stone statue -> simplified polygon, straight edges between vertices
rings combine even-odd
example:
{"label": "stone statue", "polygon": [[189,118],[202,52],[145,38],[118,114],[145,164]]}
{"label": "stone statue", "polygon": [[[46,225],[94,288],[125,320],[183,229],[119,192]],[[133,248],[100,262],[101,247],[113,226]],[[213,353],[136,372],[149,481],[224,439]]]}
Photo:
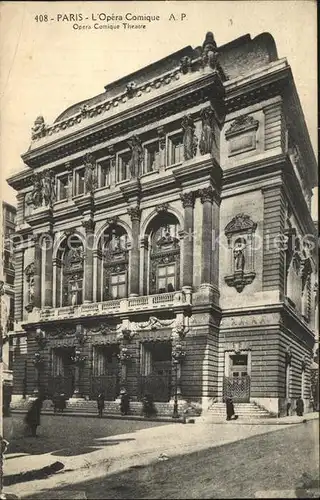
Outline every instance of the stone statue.
{"label": "stone statue", "polygon": [[233,253],[234,253],[235,269],[236,273],[238,271],[243,271],[244,269],[245,263],[245,259],[244,252],[245,244],[241,241],[237,241],[235,245]]}
{"label": "stone statue", "polygon": [[209,109],[205,109],[201,111],[202,125],[202,129],[200,142],[199,147],[201,155],[207,154],[212,152],[212,147],[214,138],[213,119],[213,112]]}
{"label": "stone statue", "polygon": [[34,140],[44,136],[45,135],[46,127],[45,122],[43,116],[38,116],[36,119],[32,128],[32,140]]}
{"label": "stone statue", "polygon": [[143,150],[142,148],[140,139],[135,135],[128,141],[129,146],[131,150],[131,158],[129,164],[131,178],[138,178],[140,173],[140,165],[142,160],[142,156]]}
{"label": "stone statue", "polygon": [[52,205],[55,200],[56,193],[55,192],[55,179],[54,175],[52,171],[48,171],[44,173],[43,178],[43,194],[44,202],[46,206],[52,206]]}
{"label": "stone statue", "polygon": [[33,189],[31,193],[31,198],[29,204],[33,204],[36,209],[42,205],[43,195],[43,189],[42,178],[41,174],[35,174],[32,179],[33,185]]}
{"label": "stone statue", "polygon": [[194,133],[195,127],[192,117],[188,115],[183,118],[182,122],[182,126],[184,130],[183,140],[184,152],[184,160],[188,160],[194,157],[195,155],[195,137]]}
{"label": "stone statue", "polygon": [[33,303],[34,301],[34,276],[30,276],[29,282],[28,285],[28,301],[29,303]]}
{"label": "stone statue", "polygon": [[212,33],[208,32],[206,35],[206,37],[202,47],[203,51],[202,52],[202,61],[204,66],[208,66],[214,69],[217,67],[218,62],[217,57],[218,55],[217,50],[217,46]]}
{"label": "stone statue", "polygon": [[84,175],[85,189],[86,193],[88,193],[92,194],[96,187],[96,177],[95,170],[96,164],[94,158],[92,154],[88,153],[85,157],[84,163],[85,165],[85,171]]}

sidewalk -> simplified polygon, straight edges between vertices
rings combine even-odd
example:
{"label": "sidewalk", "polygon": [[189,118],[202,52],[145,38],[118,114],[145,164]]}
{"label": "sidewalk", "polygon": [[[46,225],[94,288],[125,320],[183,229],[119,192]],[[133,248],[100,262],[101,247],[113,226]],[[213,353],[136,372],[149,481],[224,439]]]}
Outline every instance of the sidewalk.
{"label": "sidewalk", "polygon": [[[4,472],[5,476],[40,468],[51,464],[56,461],[61,461],[65,466],[65,471],[43,480],[21,483],[5,487],[5,492],[17,494],[22,498],[36,492],[64,485],[79,483],[81,490],[81,482],[124,470],[130,467],[145,465],[158,460],[161,454],[168,457],[195,452],[211,447],[220,446],[257,435],[280,430],[286,426],[299,423],[291,420],[297,417],[284,417],[289,420],[281,426],[277,424],[259,425],[240,425],[236,422],[225,422],[218,427],[210,422],[203,422],[199,421],[193,425],[174,424],[146,429],[142,429],[133,433],[114,436],[97,440],[93,439],[91,447],[100,447],[95,451],[74,457],[59,456],[58,451],[53,457],[51,453],[40,455],[29,455],[13,457],[7,455],[4,466]],[[118,446],[103,446],[103,441],[109,445],[113,440]],[[308,420],[319,417],[317,413],[313,417],[309,413]]]}
{"label": "sidewalk", "polygon": [[248,418],[244,420],[239,417],[238,420],[232,420],[227,423],[225,418],[215,418],[212,414],[202,416],[196,418],[196,421],[209,424],[219,424],[246,425],[273,425],[284,425],[297,424],[304,423],[304,421],[314,420],[319,419],[319,412],[311,412],[313,413],[308,413],[301,417],[295,415],[283,417],[275,418],[260,418],[252,419]]}

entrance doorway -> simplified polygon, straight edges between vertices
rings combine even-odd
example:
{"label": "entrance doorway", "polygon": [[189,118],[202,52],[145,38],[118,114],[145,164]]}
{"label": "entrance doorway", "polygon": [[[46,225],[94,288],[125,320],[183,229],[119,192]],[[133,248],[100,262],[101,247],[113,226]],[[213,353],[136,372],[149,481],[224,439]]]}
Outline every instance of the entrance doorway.
{"label": "entrance doorway", "polygon": [[171,359],[172,351],[171,342],[149,342],[141,344],[141,371],[139,387],[140,398],[144,396],[147,393],[152,394],[154,401],[163,402],[169,401],[171,396],[172,363]]}
{"label": "entrance doorway", "polygon": [[93,371],[91,377],[90,398],[95,399],[99,392],[104,392],[105,400],[112,401],[116,399],[119,393],[120,387],[120,373],[119,354],[120,352],[118,344],[109,344],[111,345],[96,346],[94,347],[93,356]]}
{"label": "entrance doorway", "polygon": [[74,347],[61,347],[53,349],[52,354],[52,374],[49,378],[48,385],[48,392],[51,397],[56,393],[64,393],[67,399],[68,398],[72,397],[74,390],[74,369],[71,358],[74,353]]}
{"label": "entrance doorway", "polygon": [[249,357],[248,353],[228,353],[228,359],[227,374],[224,378],[224,401],[226,397],[231,397],[236,402],[250,402],[250,387],[249,364]]}

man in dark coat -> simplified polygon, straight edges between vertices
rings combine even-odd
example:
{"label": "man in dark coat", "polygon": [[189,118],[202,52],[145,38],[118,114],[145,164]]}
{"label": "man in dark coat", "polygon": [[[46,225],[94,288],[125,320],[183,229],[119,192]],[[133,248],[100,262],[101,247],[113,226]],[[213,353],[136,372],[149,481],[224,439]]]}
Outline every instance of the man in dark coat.
{"label": "man in dark coat", "polygon": [[126,389],[122,388],[120,392],[120,410],[122,415],[127,415],[129,412],[129,396],[126,390]]}
{"label": "man in dark coat", "polygon": [[231,420],[233,416],[235,420],[236,418],[237,420],[237,416],[235,414],[234,408],[233,401],[231,397],[227,397],[226,400],[226,409],[227,419],[225,420]]}
{"label": "man in dark coat", "polygon": [[98,413],[99,417],[102,418],[103,411],[105,406],[105,399],[103,391],[100,391],[97,397],[97,401]]}
{"label": "man in dark coat", "polygon": [[304,410],[304,403],[301,397],[299,397],[296,402],[296,410],[297,416],[303,416]]}
{"label": "man in dark coat", "polygon": [[25,418],[25,422],[30,430],[33,437],[36,437],[36,432],[37,428],[40,424],[40,416],[43,403],[43,397],[39,397],[33,401],[30,408],[29,409]]}

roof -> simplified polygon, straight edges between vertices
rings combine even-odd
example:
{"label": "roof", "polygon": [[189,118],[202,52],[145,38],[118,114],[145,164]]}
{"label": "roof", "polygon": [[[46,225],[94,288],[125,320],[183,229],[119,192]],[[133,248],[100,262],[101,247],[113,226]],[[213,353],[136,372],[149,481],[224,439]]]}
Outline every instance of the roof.
{"label": "roof", "polygon": [[[253,39],[247,34],[217,48],[219,55],[219,62],[227,78],[232,79],[245,74],[252,70],[256,67],[260,67],[278,59],[275,42],[272,36],[268,33],[262,33]],[[56,119],[54,123],[64,120],[78,113],[84,105],[91,107],[115,96],[120,93],[125,92],[127,84],[131,82],[140,85],[161,74],[171,70],[179,66],[181,59],[186,56],[195,57],[201,53],[201,46],[194,48],[187,46],[171,54],[166,57],[159,60],[117,80],[108,84],[104,88],[104,92],[73,105],[64,110]]]}

